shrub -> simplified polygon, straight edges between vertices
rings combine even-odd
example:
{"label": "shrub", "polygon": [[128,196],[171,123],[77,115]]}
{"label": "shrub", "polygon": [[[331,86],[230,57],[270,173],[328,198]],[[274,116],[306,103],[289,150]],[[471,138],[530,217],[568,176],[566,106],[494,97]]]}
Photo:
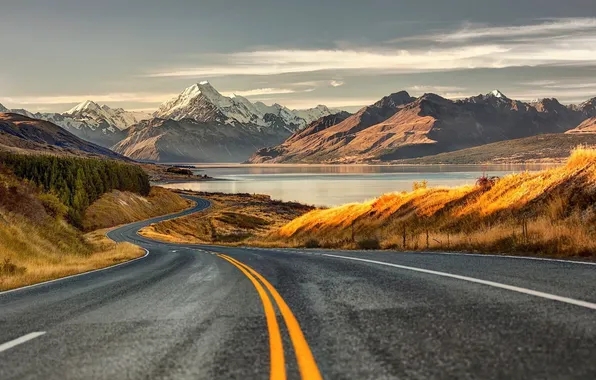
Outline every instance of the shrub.
{"label": "shrub", "polygon": [[483,175],[482,177],[478,178],[476,182],[476,186],[480,187],[483,189],[489,189],[493,187],[496,183],[498,181],[499,177],[494,176],[490,177]]}
{"label": "shrub", "polygon": [[413,191],[415,191],[421,189],[426,189],[428,184],[428,182],[427,180],[423,180],[419,182],[417,181],[413,182],[413,186],[412,187]]}
{"label": "shrub", "polygon": [[375,238],[368,238],[360,240],[356,243],[359,249],[370,250],[374,250],[379,249],[381,248],[379,240]]}
{"label": "shrub", "polygon": [[304,247],[307,248],[320,248],[320,244],[318,240],[316,239],[309,239],[304,243]]}
{"label": "shrub", "polygon": [[47,213],[51,216],[58,219],[64,217],[68,212],[68,207],[61,202],[55,195],[51,194],[41,193],[38,197]]}

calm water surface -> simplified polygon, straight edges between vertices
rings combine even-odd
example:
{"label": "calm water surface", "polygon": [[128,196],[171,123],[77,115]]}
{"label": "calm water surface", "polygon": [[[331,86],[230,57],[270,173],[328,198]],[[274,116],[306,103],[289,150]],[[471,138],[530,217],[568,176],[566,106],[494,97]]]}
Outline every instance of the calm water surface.
{"label": "calm water surface", "polygon": [[272,198],[287,201],[294,201],[321,206],[333,206],[353,202],[360,202],[372,199],[389,192],[411,190],[414,181],[428,180],[428,186],[456,186],[475,183],[476,179],[484,172],[488,175],[501,177],[510,173],[539,170],[545,167],[537,165],[467,166],[437,165],[423,166],[299,166],[284,165],[274,166],[219,165],[198,166],[197,174],[206,174],[222,181],[176,183],[165,185],[165,187],[200,191],[234,193],[252,193],[269,194]]}

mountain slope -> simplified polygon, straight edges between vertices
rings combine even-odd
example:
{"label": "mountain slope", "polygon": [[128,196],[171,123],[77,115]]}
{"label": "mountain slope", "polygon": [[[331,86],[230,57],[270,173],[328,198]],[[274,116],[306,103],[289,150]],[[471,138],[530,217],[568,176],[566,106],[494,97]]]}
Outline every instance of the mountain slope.
{"label": "mountain slope", "polygon": [[[562,133],[574,127],[592,113],[592,100],[577,106],[563,106],[555,99],[543,99],[530,104],[508,98],[496,89],[490,93],[456,101],[446,99],[434,94],[426,94],[416,99],[403,92],[391,95],[372,106],[366,107],[341,123],[307,135],[297,134],[279,146],[257,152],[249,162],[314,162],[343,163],[373,161],[386,161],[425,156],[467,148],[500,141],[520,138],[548,133]],[[393,100],[393,106],[378,108],[388,98]]]}
{"label": "mountain slope", "polygon": [[[242,162],[253,152],[259,148],[280,142],[280,131],[275,128],[259,128],[255,126],[221,124],[213,122],[200,122],[190,119],[175,120],[154,118],[140,123],[130,128],[128,136],[114,147],[115,151],[131,158],[139,160],[171,162]],[[289,132],[285,131],[284,136],[288,136]]]}
{"label": "mountain slope", "polygon": [[62,128],[50,122],[42,120],[30,118],[19,114],[11,113],[0,113],[0,150],[18,152],[48,153],[59,154],[68,154],[84,156],[100,156],[118,159],[125,159],[122,156],[108,149],[83,140]]}
{"label": "mountain slope", "polygon": [[92,101],[87,100],[74,107],[70,110],[63,113],[33,113],[24,109],[15,109],[9,110],[0,108],[0,112],[9,112],[23,115],[31,118],[45,120],[56,124],[72,133],[76,136],[104,147],[110,147],[124,138],[126,134],[123,130],[149,117],[149,115],[137,112],[132,112],[126,111],[120,108],[113,109],[105,105],[101,106]]}
{"label": "mountain slope", "polygon": [[588,119],[587,119],[575,128],[570,130],[565,133],[568,134],[596,134],[596,117],[592,117]]}
{"label": "mountain slope", "polygon": [[314,109],[300,111],[302,116],[297,116],[296,112],[277,104],[268,106],[260,102],[253,103],[241,96],[228,97],[221,94],[207,82],[201,82],[187,88],[178,96],[162,104],[153,115],[153,119],[139,123],[129,129],[127,137],[113,147],[116,151],[132,158],[141,160],[179,162],[189,161],[200,162],[243,162],[256,150],[266,146],[277,145],[305,125],[306,120],[321,114],[331,112],[327,107],[319,106]]}

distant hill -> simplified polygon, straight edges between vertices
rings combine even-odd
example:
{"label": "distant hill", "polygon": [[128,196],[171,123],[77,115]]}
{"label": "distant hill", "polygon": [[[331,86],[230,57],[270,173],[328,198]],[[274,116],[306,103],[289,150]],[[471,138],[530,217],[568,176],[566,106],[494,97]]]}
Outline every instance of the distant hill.
{"label": "distant hill", "polygon": [[249,162],[292,163],[351,163],[389,161],[428,156],[503,141],[545,134],[562,133],[572,129],[588,118],[596,116],[596,97],[578,105],[563,105],[555,99],[547,98],[530,103],[510,99],[497,89],[489,93],[455,101],[433,94],[428,94],[415,98],[403,91],[387,96],[375,104],[363,108],[355,114],[333,125],[327,125],[313,133],[303,134],[301,130],[278,146],[260,150],[252,156]]}
{"label": "distant hill", "polygon": [[451,152],[411,159],[396,160],[388,163],[403,164],[471,164],[504,163],[543,162],[561,162],[565,160],[573,149],[580,145],[596,146],[596,133],[594,134],[547,134],[498,142]]}
{"label": "distant hill", "polygon": [[575,134],[592,133],[596,133],[596,117],[593,117],[586,120],[580,124],[580,125],[573,129],[566,132],[568,134]]}
{"label": "distant hill", "polygon": [[98,156],[119,159],[126,159],[126,158],[108,149],[82,139],[76,136],[64,129],[50,122],[32,118],[20,114],[12,113],[0,113],[0,151],[6,151],[26,153],[40,153],[63,154],[81,156]]}

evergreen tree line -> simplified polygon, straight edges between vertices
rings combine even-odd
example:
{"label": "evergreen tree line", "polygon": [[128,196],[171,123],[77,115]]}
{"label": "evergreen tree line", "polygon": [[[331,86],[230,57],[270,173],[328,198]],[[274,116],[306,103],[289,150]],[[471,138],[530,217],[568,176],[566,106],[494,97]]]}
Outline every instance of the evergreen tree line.
{"label": "evergreen tree line", "polygon": [[89,158],[64,157],[45,155],[21,155],[3,152],[0,156],[0,163],[12,170],[15,176],[28,180],[40,187],[42,191],[53,194],[69,208],[68,215],[71,223],[80,228],[86,208],[103,194],[114,190],[129,191],[148,196],[150,189],[149,177],[140,167],[111,160],[105,160]]}

